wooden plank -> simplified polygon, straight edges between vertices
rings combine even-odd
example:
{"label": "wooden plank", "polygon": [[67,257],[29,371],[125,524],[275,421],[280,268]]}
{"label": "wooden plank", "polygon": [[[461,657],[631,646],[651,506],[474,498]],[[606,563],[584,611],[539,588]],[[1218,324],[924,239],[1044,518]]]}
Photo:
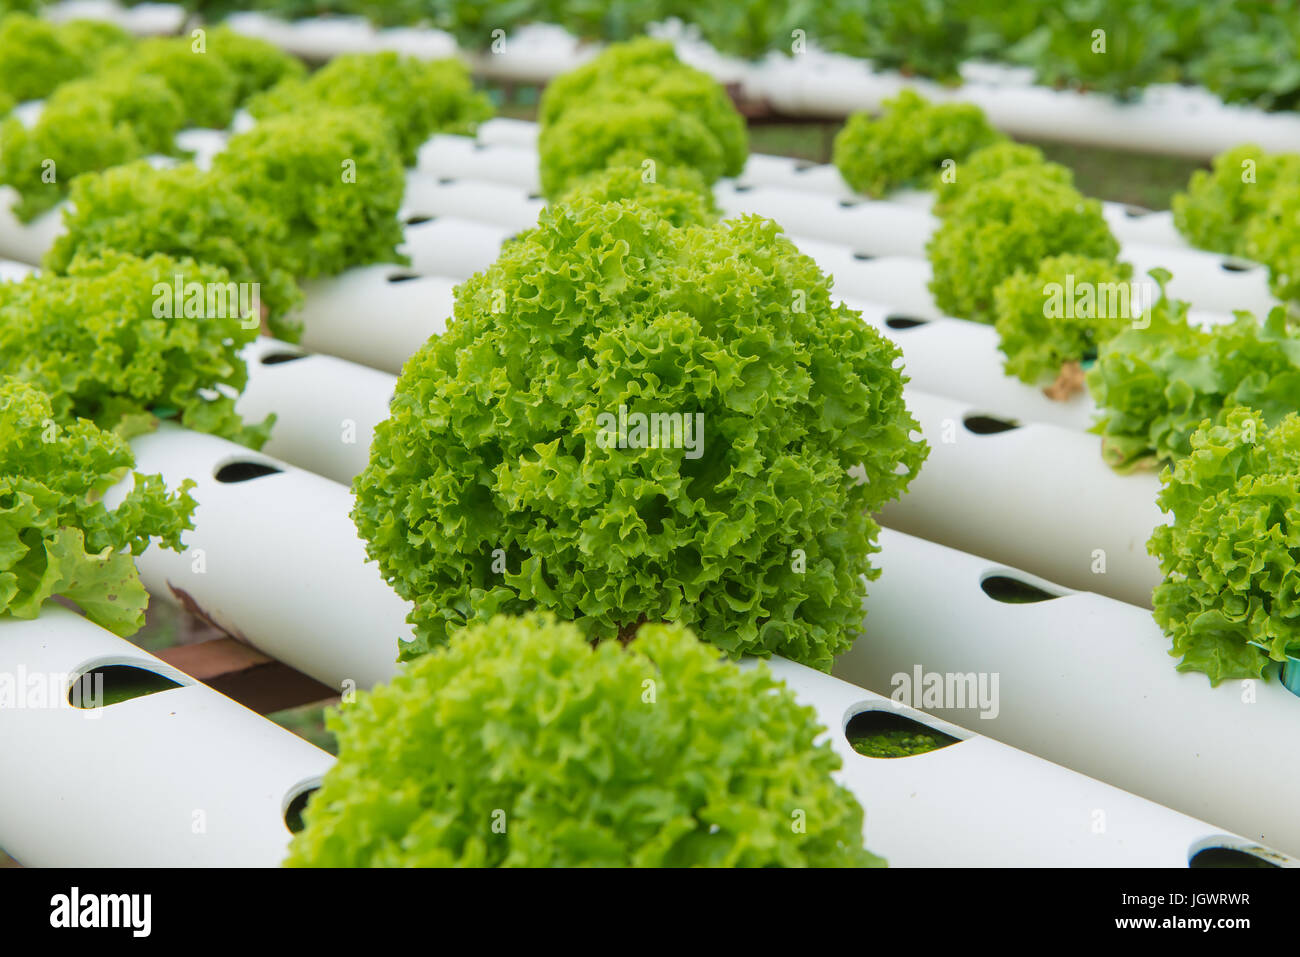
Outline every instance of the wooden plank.
{"label": "wooden plank", "polygon": [[185,673],[257,712],[266,714],[336,697],[339,692],[231,637],[222,637],[191,644],[174,646],[158,652],[157,656]]}

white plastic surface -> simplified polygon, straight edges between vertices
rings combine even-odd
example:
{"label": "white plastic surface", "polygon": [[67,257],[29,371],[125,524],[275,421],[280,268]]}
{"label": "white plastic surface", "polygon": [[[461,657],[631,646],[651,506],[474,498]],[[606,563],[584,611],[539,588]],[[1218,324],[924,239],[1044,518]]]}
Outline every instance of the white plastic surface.
{"label": "white plastic surface", "polygon": [[458,279],[464,279],[488,267],[499,257],[502,244],[516,232],[507,227],[449,216],[439,216],[426,221],[416,222],[406,226],[404,243],[398,250],[411,259],[410,270],[423,275],[434,275]]}
{"label": "white plastic surface", "polygon": [[273,412],[276,417],[269,440],[263,448],[265,453],[346,485],[367,465],[375,425],[386,417],[395,382],[393,375],[327,355],[306,353],[297,347],[262,336],[242,351],[249,373],[248,382],[235,406],[245,421],[260,421]]}
{"label": "white plastic surface", "polygon": [[1155,502],[1160,482],[1153,471],[1119,475],[1103,462],[1099,436],[1038,422],[992,434],[977,434],[966,425],[968,418],[990,410],[908,389],[905,399],[930,447],[929,457],[903,497],[883,507],[879,518],[885,526],[1015,567],[1070,587],[1092,591],[1149,607],[1152,589],[1161,579],[1158,564],[1146,551],[1146,542],[1164,517]]}
{"label": "white plastic surface", "polygon": [[[792,662],[776,659],[771,662],[772,671],[787,682],[802,702],[814,706],[844,764],[838,778],[857,795],[865,810],[864,844],[896,866],[1186,867],[1191,856],[1208,845],[1255,849],[1250,841],[1017,750]],[[873,758],[855,753],[843,732],[853,714],[875,709],[905,715],[963,740],[932,752],[898,758]]]}
{"label": "white plastic surface", "polygon": [[[49,602],[36,620],[0,619],[0,678],[25,696],[16,706],[0,707],[0,841],[0,846],[23,865],[46,867],[277,866],[291,837],[283,817],[290,800],[317,782],[333,762],[332,756],[67,609]],[[73,708],[67,693],[81,674],[110,665],[126,665],[157,673],[183,686],[95,708]],[[37,683],[58,698],[42,700],[34,696]]]}
{"label": "white plastic surface", "polygon": [[419,276],[405,267],[383,264],[350,270],[338,276],[304,283],[305,301],[302,311],[293,317],[303,323],[302,345],[310,350],[338,356],[393,373],[433,335],[441,334],[452,312],[454,280],[433,276]]}
{"label": "white plastic surface", "polygon": [[[1178,672],[1166,639],[1147,610],[1084,592],[1073,593],[996,563],[885,529],[880,536],[879,579],[868,584],[865,635],[835,664],[836,675],[887,695],[904,686],[898,674],[998,675],[997,715],[986,718],[952,700],[927,710],[1034,754],[1292,854],[1300,853],[1300,821],[1294,811],[1300,788],[1300,765],[1286,759],[1287,743],[1300,737],[1300,700],[1275,681],[1228,681],[1212,688],[1203,674]],[[980,583],[993,574],[1008,575],[1062,596],[1038,603],[1010,604],[989,598]],[[973,771],[968,783],[973,787],[983,776]]]}
{"label": "white plastic surface", "polygon": [[[366,687],[393,676],[399,639],[410,640],[411,630],[405,619],[409,607],[385,584],[377,567],[366,560],[363,545],[350,518],[353,498],[345,486],[218,438],[165,425],[159,431],[132,439],[137,472],[162,475],[170,488],[187,478],[195,479],[195,530],[185,533],[183,554],[152,547],[136,560],[144,583],[153,595],[199,611],[224,630],[333,688]],[[234,482],[217,481],[217,471],[233,463],[265,463],[283,471]],[[105,498],[111,506],[121,499],[121,485]]]}
{"label": "white plastic surface", "polygon": [[408,173],[401,215],[405,219],[424,216],[449,216],[502,226],[517,231],[536,225],[537,216],[545,205],[544,200],[525,188],[469,179],[438,178],[418,172]]}

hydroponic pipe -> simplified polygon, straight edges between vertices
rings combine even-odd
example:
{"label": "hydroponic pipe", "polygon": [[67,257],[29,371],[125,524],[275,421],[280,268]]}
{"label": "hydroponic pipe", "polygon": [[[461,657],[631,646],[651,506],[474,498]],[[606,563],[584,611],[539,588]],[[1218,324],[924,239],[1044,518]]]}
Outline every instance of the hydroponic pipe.
{"label": "hydroponic pipe", "polygon": [[516,232],[507,227],[449,216],[420,217],[414,216],[405,228],[405,240],[398,250],[411,259],[409,270],[422,275],[434,275],[463,280],[487,267],[499,257],[502,244]]}
{"label": "hydroponic pipe", "polygon": [[515,231],[529,228],[536,224],[538,215],[545,205],[545,200],[526,188],[470,179],[438,178],[416,171],[408,173],[401,215],[408,221],[422,217],[449,216],[502,226]]}
{"label": "hydroponic pipe", "polygon": [[967,70],[970,80],[955,88],[890,72],[875,72],[867,61],[811,50],[797,57],[771,57],[752,74],[745,94],[784,114],[841,117],[864,110],[877,112],[883,103],[908,87],[937,102],[969,102],[981,107],[993,125],[1014,137],[1053,140],[1204,159],[1244,142],[1255,142],[1268,151],[1290,151],[1300,139],[1300,117],[1290,112],[1269,113],[1253,108],[1226,105],[1208,90],[1171,85],[1149,86],[1135,103],[1121,103],[1104,94],[1051,89],[1018,80],[1015,69],[995,64],[978,64],[978,70]]}
{"label": "hydroponic pipe", "polygon": [[878,516],[885,526],[1011,565],[1056,582],[1149,607],[1152,589],[1161,579],[1158,562],[1146,552],[1146,542],[1164,517],[1156,502],[1160,482],[1154,472],[1115,473],[1101,458],[1101,437],[1040,422],[1021,425],[998,417],[994,410],[909,389],[905,399],[930,447],[929,458],[902,498],[886,505]]}
{"label": "hydroponic pipe", "polygon": [[[837,777],[857,795],[866,812],[864,834],[867,846],[896,866],[1186,867],[1195,853],[1210,847],[1228,847],[1281,863],[1294,863],[1243,838],[967,730],[809,668],[778,658],[769,662],[773,672],[790,686],[802,703],[814,706],[844,764]],[[933,730],[959,739],[956,743],[925,753],[895,758],[873,758],[854,752],[844,732],[854,718],[872,712],[912,719],[918,731]]]}
{"label": "hydroponic pipe", "polygon": [[277,866],[291,837],[285,814],[296,797],[317,784],[334,760],[330,755],[64,607],[49,602],[34,621],[0,618],[0,781],[0,846],[24,866],[50,867]]}
{"label": "hydroponic pipe", "polygon": [[1285,759],[1289,743],[1300,737],[1300,700],[1276,681],[1230,681],[1213,688],[1203,674],[1177,672],[1168,641],[1146,610],[1094,594],[1073,592],[995,562],[885,529],[880,536],[882,577],[868,585],[865,634],[834,666],[836,675],[889,696],[936,679],[949,688],[963,676],[998,675],[998,707],[986,716],[937,690],[924,709],[1057,763],[1293,854],[1300,853],[1300,822],[1294,807],[1300,788],[1300,765]]}
{"label": "hydroponic pipe", "polygon": [[[398,639],[411,637],[405,618],[410,607],[384,583],[377,567],[366,560],[364,548],[350,519],[352,497],[345,486],[219,438],[167,425],[131,441],[140,474],[160,473],[171,488],[188,478],[195,480],[195,530],[185,533],[183,554],[151,547],[136,562],[149,592],[202,615],[227,632],[333,688],[366,687],[393,675]],[[106,498],[112,507],[126,489],[121,485]]]}
{"label": "hydroponic pipe", "polygon": [[454,280],[438,276],[421,276],[403,266],[381,264],[353,269],[334,277],[304,283],[305,301],[301,311],[293,316],[303,323],[302,345],[312,350],[343,357],[394,373],[400,372],[402,364],[433,335],[441,334],[452,311]]}
{"label": "hydroponic pipe", "polygon": [[277,416],[263,452],[345,485],[367,465],[375,425],[388,416],[388,406],[397,380],[390,374],[327,355],[307,353],[299,347],[261,336],[241,352],[248,369],[248,382],[237,400],[236,411],[247,421],[260,421],[270,414]]}

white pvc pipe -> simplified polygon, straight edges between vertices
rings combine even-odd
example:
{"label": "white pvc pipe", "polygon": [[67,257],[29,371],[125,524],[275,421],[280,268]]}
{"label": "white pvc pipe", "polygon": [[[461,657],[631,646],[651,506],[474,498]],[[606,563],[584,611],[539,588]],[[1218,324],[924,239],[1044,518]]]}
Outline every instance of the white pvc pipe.
{"label": "white pvc pipe", "polygon": [[[363,545],[349,517],[353,497],[342,485],[219,438],[165,425],[131,441],[140,474],[160,473],[172,488],[188,477],[196,481],[195,530],[185,533],[183,554],[152,547],[136,560],[149,593],[202,613],[222,629],[333,688],[366,687],[393,676],[399,639],[410,640],[411,630],[405,619],[409,608],[383,580],[377,566],[367,562]],[[240,480],[240,465],[265,465],[281,471]],[[120,484],[107,499],[111,507],[126,493]]]}
{"label": "white pvc pipe", "polygon": [[1099,436],[1037,422],[993,434],[977,434],[967,423],[980,424],[973,418],[990,410],[908,389],[905,400],[930,446],[929,457],[904,496],[881,509],[880,520],[885,526],[1016,567],[1070,587],[1092,591],[1149,607],[1152,589],[1161,579],[1157,561],[1146,552],[1146,542],[1164,517],[1155,502],[1160,483],[1155,472],[1116,473],[1103,461]]}
{"label": "white pvc pipe", "polygon": [[18,194],[11,186],[1,186],[0,191],[0,257],[37,266],[63,228],[62,217],[64,204],[60,204],[26,224],[20,221],[12,214],[12,208],[19,200]]}
{"label": "white pvc pipe", "polygon": [[428,216],[449,216],[502,226],[517,231],[533,226],[546,203],[542,198],[521,187],[466,179],[437,178],[412,171],[408,176],[401,215],[405,218]]}
{"label": "white pvc pipe", "polygon": [[923,320],[901,315],[897,310],[874,303],[845,299],[845,304],[861,312],[865,321],[898,345],[903,352],[903,371],[909,380],[907,391],[916,390],[967,402],[1005,418],[1053,424],[1069,429],[1086,430],[1091,426],[1096,409],[1090,394],[1085,390],[1064,401],[1049,399],[1038,386],[1028,385],[1004,373],[998,334],[992,326],[951,318]]}
{"label": "white pvc pipe", "polygon": [[[1255,846],[1253,842],[1020,751],[793,662],[773,658],[769,665],[802,702],[815,708],[844,764],[836,777],[855,793],[865,810],[864,843],[894,866],[1143,867],[1186,867],[1192,855],[1207,847],[1232,847],[1277,860],[1278,856]],[[900,714],[962,740],[925,754],[883,759],[859,755],[843,733],[851,716],[868,709]],[[1227,780],[1247,801],[1252,794],[1239,780]]]}
{"label": "white pvc pipe", "polygon": [[[1212,688],[1203,674],[1177,672],[1167,640],[1146,610],[1085,592],[1072,592],[993,562],[885,529],[880,536],[882,576],[867,587],[865,634],[834,666],[836,675],[887,695],[900,694],[919,667],[923,675],[999,675],[996,714],[974,709],[950,697],[926,710],[1057,763],[1293,854],[1300,853],[1300,821],[1294,810],[1300,788],[1300,765],[1287,759],[1289,743],[1300,737],[1300,701],[1276,681],[1229,681]],[[1007,575],[1062,597],[1029,604],[1008,604],[990,598],[980,584],[992,575]]]}
{"label": "white pvc pipe", "polygon": [[392,375],[328,355],[311,354],[289,344],[261,336],[241,352],[248,369],[248,382],[235,407],[245,421],[260,421],[272,413],[277,417],[263,452],[345,485],[367,465],[375,425],[386,417],[396,381]]}
{"label": "white pvc pipe", "polygon": [[398,250],[411,259],[409,269],[422,275],[435,275],[457,279],[464,279],[488,267],[500,256],[502,244],[516,232],[508,227],[448,216],[439,216],[426,221],[417,220],[405,227],[405,240]]}
{"label": "white pvc pipe", "polygon": [[54,22],[64,22],[75,19],[101,20],[113,23],[134,34],[141,36],[166,35],[176,34],[182,26],[186,15],[185,9],[180,4],[160,3],[143,3],[130,7],[125,7],[111,0],[64,0],[43,8],[40,15]]}
{"label": "white pvc pipe", "polygon": [[425,174],[437,178],[473,179],[509,185],[535,193],[540,191],[539,166],[536,149],[502,145],[493,146],[469,136],[447,135],[435,135],[422,146],[418,152],[416,169]]}
{"label": "white pvc pipe", "polygon": [[[66,608],[49,602],[36,620],[0,619],[0,680],[18,698],[0,709],[0,844],[22,865],[44,867],[278,866],[291,839],[284,815],[292,799],[319,782],[334,760],[330,755]],[[182,686],[111,704],[98,701],[93,678],[80,708],[69,705],[69,693],[81,675],[110,665],[129,666],[163,676]]]}
{"label": "white pvc pipe", "polygon": [[[1063,91],[1017,82],[1015,73],[997,65],[982,65],[986,78],[975,78],[955,88],[890,72],[874,72],[869,63],[850,57],[811,50],[795,57],[769,56],[753,74],[745,94],[787,114],[841,117],[863,110],[878,111],[883,103],[908,87],[939,102],[970,102],[982,108],[993,125],[1013,136],[1061,141],[1207,159],[1243,142],[1255,142],[1268,151],[1290,151],[1300,139],[1300,117],[1288,112],[1268,113],[1257,109],[1225,105],[1208,91],[1174,86],[1149,86],[1135,103],[1121,103],[1104,94]],[[987,76],[1001,74],[1001,80],[988,83]]]}
{"label": "white pvc pipe", "polygon": [[304,283],[305,301],[302,311],[293,316],[303,323],[302,345],[308,349],[342,357],[394,373],[432,336],[441,334],[452,311],[455,281],[442,277],[417,275],[400,266],[382,264],[350,270],[338,276]]}
{"label": "white pvc pipe", "polygon": [[478,142],[491,146],[518,147],[530,150],[535,157],[539,128],[538,124],[531,121],[506,117],[495,117],[485,121],[478,126],[475,137]]}

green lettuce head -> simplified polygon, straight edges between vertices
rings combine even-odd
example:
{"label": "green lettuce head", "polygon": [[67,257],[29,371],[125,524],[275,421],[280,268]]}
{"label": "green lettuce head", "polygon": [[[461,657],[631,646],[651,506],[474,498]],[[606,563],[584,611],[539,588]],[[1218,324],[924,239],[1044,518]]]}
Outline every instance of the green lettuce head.
{"label": "green lettuce head", "polygon": [[1245,233],[1252,219],[1264,212],[1277,189],[1300,182],[1300,153],[1269,154],[1255,144],[1242,144],[1215,157],[1211,171],[1199,170],[1192,173],[1187,192],[1175,195],[1172,202],[1175,225],[1191,244],[1200,248],[1231,255],[1249,255]]}
{"label": "green lettuce head", "polygon": [[362,54],[346,54],[335,58],[307,79],[293,79],[255,98],[249,105],[250,113],[259,117],[297,113],[307,104],[317,108],[342,109],[369,107],[381,114],[406,166],[414,165],[419,147],[434,133],[471,134],[479,122],[492,116],[492,106],[485,95],[475,91],[467,68],[457,60],[425,60],[389,52]]}
{"label": "green lettuce head", "polygon": [[575,179],[610,165],[640,165],[651,159],[657,168],[694,168],[710,187],[719,177],[738,175],[747,161],[747,135],[744,121],[723,88],[711,76],[680,63],[668,42],[641,39],[609,47],[604,53],[553,82],[544,93],[540,105],[541,134],[538,142],[542,188],[547,197],[556,198],[574,186]]}
{"label": "green lettuce head", "polygon": [[1267,663],[1300,654],[1300,418],[1292,411],[1270,427],[1264,417],[1245,407],[1229,411],[1217,425],[1207,421],[1192,436],[1190,453],[1162,474],[1163,487],[1158,502],[1171,516],[1169,523],[1157,529],[1147,548],[1159,561],[1165,578],[1153,593],[1154,617],[1173,642],[1172,655],[1181,658],[1178,670],[1204,672],[1214,685],[1225,679],[1261,677]]}
{"label": "green lettuce head", "polygon": [[942,215],[958,204],[975,184],[991,180],[1012,169],[1023,168],[1034,168],[1042,178],[1070,187],[1074,186],[1073,173],[1068,167],[1046,161],[1040,149],[1029,145],[1004,140],[972,152],[966,160],[957,164],[951,176],[945,176],[943,171],[936,174],[934,180],[936,199],[933,209],[936,214]]}
{"label": "green lettuce head", "polygon": [[[414,602],[415,641],[402,650],[408,658],[441,646],[453,629],[496,613],[551,609],[595,640],[627,635],[643,622],[678,621],[731,654],[780,654],[828,671],[833,655],[849,647],[862,627],[863,578],[873,578],[874,510],[906,488],[927,452],[903,403],[898,349],[831,297],[830,280],[769,221],[753,217],[679,230],[648,209],[625,203],[549,206],[536,227],[511,243],[493,266],[460,285],[448,330],[407,361],[387,420],[377,428],[369,466],[356,478],[355,520],[370,553],[399,594]],[[848,474],[860,465],[864,482]]]}
{"label": "green lettuce head", "polygon": [[1132,267],[1126,263],[1072,255],[1045,258],[1034,272],[1018,272],[998,285],[994,292],[995,325],[1005,357],[1004,370],[1028,384],[1045,384],[1057,378],[1065,365],[1095,358],[1100,345],[1141,319],[1141,306],[1132,283]]}
{"label": "green lettuce head", "polygon": [[[1300,339],[1289,326],[1284,308],[1276,307],[1262,323],[1243,311],[1230,323],[1203,329],[1187,322],[1188,304],[1163,297],[1150,309],[1150,326],[1128,328],[1103,345],[1094,368],[1088,373],[1088,384],[1100,414],[1093,430],[1103,436],[1103,456],[1115,468],[1128,468],[1156,461],[1173,462],[1191,452],[1191,437],[1204,420],[1221,425],[1229,411],[1242,406],[1257,410],[1269,426],[1277,423],[1287,412],[1300,408]],[[1170,275],[1161,269],[1151,271],[1162,287]]]}
{"label": "green lettuce head", "polygon": [[257,283],[260,302],[266,306],[270,330],[280,338],[295,339],[298,330],[283,317],[303,299],[293,277],[278,265],[285,229],[281,220],[263,215],[239,195],[223,190],[217,178],[188,164],[160,171],[141,161],[78,178],[72,188],[70,208],[64,211],[64,228],[43,260],[45,269],[63,275],[75,257],[95,256],[114,251],[146,257],[156,252],[224,268],[236,283]]}
{"label": "green lettuce head", "polygon": [[980,107],[969,104],[932,104],[911,90],[905,90],[895,98],[886,102],[882,113],[877,119],[864,112],[852,115],[834,141],[834,162],[848,184],[857,192],[878,197],[903,186],[926,182],[947,159],[959,163],[974,151],[998,141],[1002,136],[989,123]]}
{"label": "green lettuce head", "polygon": [[[744,669],[726,661],[680,626],[644,625],[626,645],[610,641],[593,648],[579,629],[546,616],[498,617],[455,634],[448,645],[414,663],[392,680],[328,715],[339,742],[339,758],[304,812],[305,827],[291,842],[286,865],[325,867],[644,867],[881,866],[883,862],[862,847],[863,812],[855,796],[831,777],[841,765],[812,709],[802,705],[764,666]],[[803,833],[790,825],[794,815],[807,822]]]}
{"label": "green lettuce head", "polygon": [[194,484],[187,480],[176,493],[168,493],[160,476],[135,475],[131,490],[114,510],[104,507],[102,494],[132,473],[133,457],[124,439],[83,419],[55,422],[55,408],[46,394],[14,378],[0,378],[0,521],[0,614],[29,619],[37,616],[44,601],[59,595],[77,604],[91,621],[124,637],[141,628],[148,600],[133,559],[155,538],[168,548],[180,550],[182,531],[192,528],[191,515],[196,504],[187,491]]}
{"label": "green lettuce head", "polygon": [[286,236],[277,253],[279,266],[291,275],[301,278],[338,274],[351,266],[403,261],[395,249],[403,240],[402,226],[397,216],[405,190],[405,171],[381,117],[372,110],[307,110],[296,114],[270,117],[230,140],[226,148],[215,156],[212,171],[219,185],[246,201],[260,215],[283,224]]}
{"label": "green lettuce head", "polygon": [[717,222],[721,215],[712,192],[699,174],[689,167],[670,168],[647,182],[647,170],[638,166],[612,166],[579,178],[559,202],[566,204],[627,202],[651,209],[674,226],[706,225]]}
{"label": "green lettuce head", "polygon": [[128,435],[153,428],[155,418],[175,418],[188,427],[258,447],[265,441],[272,421],[247,426],[234,411],[234,398],[247,382],[247,371],[239,350],[259,334],[259,316],[240,316],[239,295],[227,272],[217,267],[155,254],[146,259],[110,251],[97,258],[78,258],[69,264],[66,275],[43,274],[0,285],[0,374],[13,375],[47,391],[59,421],[85,417],[101,427]]}
{"label": "green lettuce head", "polygon": [[1044,174],[1039,167],[1018,167],[970,187],[966,195],[950,209],[926,247],[933,274],[930,289],[939,308],[949,315],[990,323],[996,320],[993,295],[997,285],[1018,271],[1034,271],[1043,259],[1067,253],[1109,260],[1116,258],[1119,248],[1106,223],[1099,201],[1084,198],[1074,189]]}

